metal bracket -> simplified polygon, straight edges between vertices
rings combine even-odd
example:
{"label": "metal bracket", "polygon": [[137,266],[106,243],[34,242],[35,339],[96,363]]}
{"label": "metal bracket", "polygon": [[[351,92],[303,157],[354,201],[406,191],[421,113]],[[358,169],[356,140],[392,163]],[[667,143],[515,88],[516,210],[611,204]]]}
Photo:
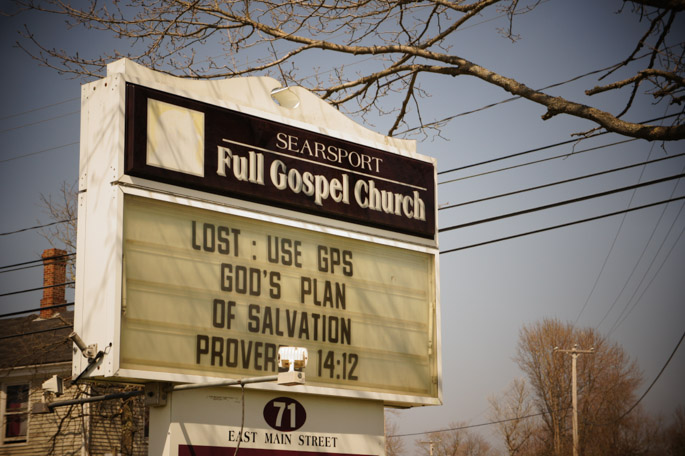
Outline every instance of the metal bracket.
{"label": "metal bracket", "polygon": [[92,361],[96,356],[98,352],[97,348],[97,344],[91,344],[93,345],[88,345],[86,349],[83,352],[83,356],[85,357],[90,361]]}
{"label": "metal bracket", "polygon": [[102,360],[105,354],[103,351],[99,351],[94,357],[88,359],[88,366],[71,382],[74,384],[78,383],[82,377],[92,370],[92,369],[96,367],[98,363]]}
{"label": "metal bracket", "polygon": [[166,406],[168,396],[168,392],[171,386],[170,383],[162,382],[152,382],[150,383],[146,383],[144,392],[145,402],[146,406],[157,407],[161,407]]}
{"label": "metal bracket", "polygon": [[282,372],[278,373],[277,384],[287,386],[305,385],[305,376],[304,372],[296,371],[289,371],[287,372]]}
{"label": "metal bracket", "polygon": [[87,346],[77,333],[74,331],[66,337],[73,342],[87,359],[91,362],[95,359],[98,353],[97,344],[92,344]]}

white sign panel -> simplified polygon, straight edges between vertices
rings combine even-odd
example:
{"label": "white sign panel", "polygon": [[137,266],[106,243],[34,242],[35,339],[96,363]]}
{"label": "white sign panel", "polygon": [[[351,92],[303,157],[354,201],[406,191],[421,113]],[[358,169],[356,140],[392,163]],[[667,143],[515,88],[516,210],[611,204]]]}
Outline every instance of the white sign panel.
{"label": "white sign panel", "polygon": [[[122,309],[120,369],[147,372],[151,379],[165,373],[228,378],[276,374],[278,346],[286,345],[308,348],[307,385],[437,398],[437,359],[435,355],[435,315],[434,254],[397,248],[127,195],[124,212],[124,305]],[[173,374],[161,378],[174,381]]]}
{"label": "white sign panel", "polygon": [[165,408],[150,408],[150,454],[169,456],[233,456],[236,446],[240,443],[239,454],[245,456],[302,456],[306,455],[353,456],[384,456],[383,405],[377,402],[249,390],[245,391],[245,412],[243,420],[241,391],[236,388],[219,388],[174,392]]}

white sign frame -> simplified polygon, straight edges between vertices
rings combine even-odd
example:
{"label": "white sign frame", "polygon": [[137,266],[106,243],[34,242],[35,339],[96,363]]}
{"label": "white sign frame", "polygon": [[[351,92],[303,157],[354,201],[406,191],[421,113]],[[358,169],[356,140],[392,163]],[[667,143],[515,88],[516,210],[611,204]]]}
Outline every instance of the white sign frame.
{"label": "white sign frame", "polygon": [[[133,83],[281,122],[434,163],[433,159],[415,153],[414,142],[385,137],[359,126],[304,89],[291,88],[300,100],[302,109],[294,110],[277,105],[271,98],[271,91],[279,86],[278,82],[269,78],[245,78],[209,82],[192,81],[159,74],[124,59],[108,66],[108,77],[82,87],[81,156],[79,175],[79,209],[76,272],[76,310],[74,329],[88,345],[95,344],[103,354],[94,367],[78,353],[74,357],[72,366],[75,377],[91,367],[86,376],[122,381],[159,380],[179,382],[202,382],[220,379],[176,374],[162,375],[119,368],[122,288],[124,280],[122,272],[124,196],[128,194],[309,230],[427,253],[434,256],[435,272],[435,343],[437,370],[437,395],[433,397],[376,393],[306,386],[296,388],[299,392],[378,400],[390,405],[408,406],[419,405],[438,405],[442,403],[442,387],[440,321],[439,255],[437,239],[428,239],[310,215],[132,177],[124,174],[126,83]],[[249,93],[250,98],[228,100],[215,95],[227,93],[242,95]],[[275,385],[259,385],[254,388],[279,390],[285,388]],[[319,121],[317,126],[309,123],[313,118]]]}

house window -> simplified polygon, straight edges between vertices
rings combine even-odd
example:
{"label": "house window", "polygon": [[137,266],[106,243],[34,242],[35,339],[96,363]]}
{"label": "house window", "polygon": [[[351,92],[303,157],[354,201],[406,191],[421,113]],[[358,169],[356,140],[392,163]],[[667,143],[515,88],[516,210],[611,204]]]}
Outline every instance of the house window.
{"label": "house window", "polygon": [[26,443],[28,434],[29,400],[29,383],[22,384],[6,385],[4,393],[4,405],[2,437],[3,444],[9,444]]}

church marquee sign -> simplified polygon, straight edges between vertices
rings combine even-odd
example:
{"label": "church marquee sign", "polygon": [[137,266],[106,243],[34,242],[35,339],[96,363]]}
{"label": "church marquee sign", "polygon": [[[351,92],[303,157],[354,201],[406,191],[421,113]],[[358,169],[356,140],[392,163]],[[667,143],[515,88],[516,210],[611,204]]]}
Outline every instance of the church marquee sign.
{"label": "church marquee sign", "polygon": [[[160,74],[123,59],[108,66],[108,77],[82,86],[81,145],[74,329],[97,355],[95,360],[74,354],[73,375],[115,381],[192,383],[270,375],[278,371],[276,355],[279,346],[301,346],[310,352],[305,385],[294,387],[300,393],[382,401],[386,405],[412,406],[441,404],[441,367],[435,159],[415,153],[415,142],[386,137],[358,125],[303,88],[286,89],[298,103],[275,104],[272,98],[279,82],[269,78],[241,78],[219,81],[193,81]],[[281,391],[284,386],[262,385],[253,387]]]}

